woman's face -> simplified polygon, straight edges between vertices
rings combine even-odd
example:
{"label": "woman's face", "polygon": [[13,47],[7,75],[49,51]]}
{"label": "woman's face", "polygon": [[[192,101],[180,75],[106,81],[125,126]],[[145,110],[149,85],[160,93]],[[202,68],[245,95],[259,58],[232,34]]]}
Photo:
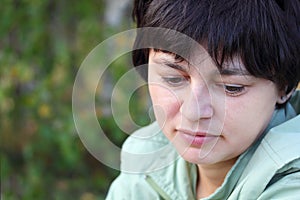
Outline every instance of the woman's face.
{"label": "woman's face", "polygon": [[149,89],[153,105],[155,116],[162,130],[166,136],[173,144],[184,159],[190,162],[200,164],[214,164],[235,159],[248,148],[267,126],[271,118],[277,102],[281,98],[275,84],[269,80],[257,78],[250,75],[239,61],[228,62],[221,72],[217,70],[217,68],[207,53],[201,55],[197,55],[192,65],[184,61],[180,62],[174,59],[174,55],[161,52],[155,52],[151,49],[149,57],[149,69],[148,73]]}

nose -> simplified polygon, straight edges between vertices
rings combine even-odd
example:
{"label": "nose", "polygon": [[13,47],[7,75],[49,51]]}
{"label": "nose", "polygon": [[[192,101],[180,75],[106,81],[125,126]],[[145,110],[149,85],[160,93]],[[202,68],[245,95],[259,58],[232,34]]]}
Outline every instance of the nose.
{"label": "nose", "polygon": [[213,115],[212,99],[206,86],[204,85],[200,86],[198,85],[196,86],[191,86],[182,102],[180,109],[180,111],[184,118],[188,119],[190,121],[197,121],[203,119],[208,119],[212,117]]}

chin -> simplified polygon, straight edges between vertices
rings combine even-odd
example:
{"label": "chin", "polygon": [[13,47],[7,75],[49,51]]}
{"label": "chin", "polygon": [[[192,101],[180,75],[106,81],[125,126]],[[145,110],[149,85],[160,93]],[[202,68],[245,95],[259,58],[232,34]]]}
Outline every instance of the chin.
{"label": "chin", "polygon": [[190,147],[189,147],[183,151],[178,151],[181,157],[188,162],[196,164],[212,164],[215,162],[211,157],[211,152],[209,152],[202,150],[198,148]]}

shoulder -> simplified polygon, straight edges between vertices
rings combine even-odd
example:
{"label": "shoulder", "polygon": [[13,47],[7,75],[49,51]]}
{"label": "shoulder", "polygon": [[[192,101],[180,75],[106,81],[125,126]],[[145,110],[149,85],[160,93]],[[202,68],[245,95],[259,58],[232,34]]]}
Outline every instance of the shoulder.
{"label": "shoulder", "polygon": [[300,115],[299,115],[271,129],[267,135],[262,139],[261,143],[253,156],[253,159],[257,159],[260,161],[264,161],[268,166],[272,166],[272,169],[276,171],[275,175],[281,173],[279,174],[284,174],[284,171],[288,171],[292,168],[300,170],[300,125],[299,127],[300,121]]}
{"label": "shoulder", "polygon": [[266,136],[262,142],[262,148],[267,152],[273,163],[277,165],[277,169],[268,184],[265,191],[264,191],[259,199],[271,199],[275,198],[282,199],[294,199],[300,196],[300,134],[300,114],[294,118],[270,130],[270,133]]}
{"label": "shoulder", "polygon": [[155,123],[149,125],[138,130],[128,137],[122,147],[121,156],[121,171],[123,172],[143,174],[155,171],[164,168],[169,165],[173,163],[179,156],[177,152],[172,145],[164,135],[158,126],[157,122],[153,122]]}
{"label": "shoulder", "polygon": [[[288,168],[284,171],[280,173],[277,173],[273,178],[270,184],[266,188],[263,193],[259,196],[258,200],[280,199],[287,199],[285,200],[296,199],[294,200],[299,199],[300,195],[300,169],[299,171],[300,160],[296,160],[298,161],[293,161],[293,164]],[[299,166],[295,168],[294,169],[292,165],[297,166]]]}
{"label": "shoulder", "polygon": [[147,126],[141,128],[136,131],[127,138],[122,147],[122,150],[127,152],[136,153],[146,153],[153,150],[154,149],[160,148],[168,144],[168,141],[162,132],[157,122],[155,122]]}
{"label": "shoulder", "polygon": [[134,174],[130,174],[122,172],[114,181],[111,185],[109,189],[108,193],[105,200],[125,199],[147,199],[145,200],[159,199],[159,198],[156,192],[152,190],[148,184],[147,185],[146,179],[144,175]]}
{"label": "shoulder", "polygon": [[262,141],[260,148],[267,152],[270,158],[279,165],[282,166],[296,159],[299,159],[300,157],[300,115],[299,115],[282,124],[271,129]]}
{"label": "shoulder", "polygon": [[111,185],[109,191],[105,200],[116,199],[159,199],[156,192],[150,187],[146,180],[146,175],[152,168],[150,167],[154,165],[151,163],[156,161],[153,159],[159,157],[156,151],[162,148],[168,144],[168,140],[164,136],[161,131],[156,121],[155,122],[147,126],[141,128],[136,131],[127,138],[122,147],[121,156],[121,173],[114,181]]}
{"label": "shoulder", "polygon": [[[279,194],[281,190],[289,191],[289,197],[299,195],[300,179],[300,131],[299,127],[300,119],[300,115],[287,121],[282,124],[271,129],[262,140],[260,144],[254,152],[245,168],[237,186],[240,197],[247,198],[248,195],[255,197],[255,199],[275,199],[279,198],[281,194]],[[285,194],[286,192],[281,193]]]}

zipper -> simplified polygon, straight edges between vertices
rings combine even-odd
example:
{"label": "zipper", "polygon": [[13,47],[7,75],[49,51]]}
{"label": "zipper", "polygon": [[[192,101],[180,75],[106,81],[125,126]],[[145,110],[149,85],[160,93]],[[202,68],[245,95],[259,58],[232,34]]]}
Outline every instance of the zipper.
{"label": "zipper", "polygon": [[171,199],[167,193],[157,185],[157,183],[148,175],[146,175],[145,178],[146,182],[157,192],[162,199],[167,200],[171,200]]}

